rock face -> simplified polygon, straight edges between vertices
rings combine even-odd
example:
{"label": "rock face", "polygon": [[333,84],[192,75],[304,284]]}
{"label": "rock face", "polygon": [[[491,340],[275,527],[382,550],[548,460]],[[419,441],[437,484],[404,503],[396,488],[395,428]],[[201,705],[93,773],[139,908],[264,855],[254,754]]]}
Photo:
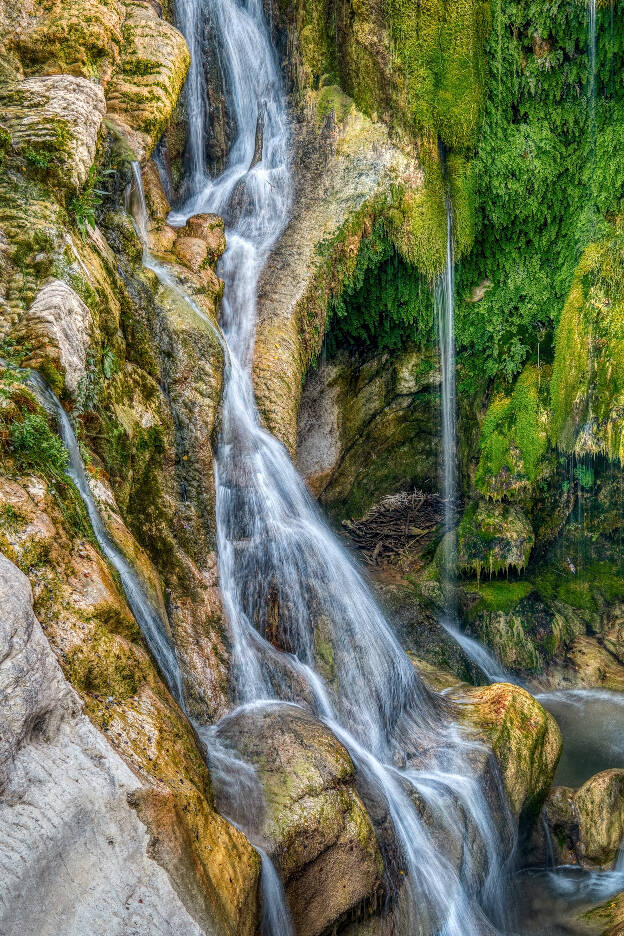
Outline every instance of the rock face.
{"label": "rock face", "polygon": [[298,936],[319,936],[364,901],[373,900],[380,887],[382,864],[371,822],[355,789],[353,764],[347,752],[328,729],[302,710],[292,706],[280,705],[245,713],[227,720],[220,734],[256,767],[264,793],[266,813],[259,833],[265,837],[286,888],[286,893]]}
{"label": "rock face", "polygon": [[594,775],[577,790],[566,787],[554,787],[545,804],[544,813],[551,831],[553,845],[558,863],[574,863],[586,867],[613,868],[624,836],[624,769],[610,769]]}
{"label": "rock face", "polygon": [[[254,384],[259,408],[270,430],[295,454],[297,442],[297,415],[303,378],[312,355],[319,350],[324,330],[325,315],[332,288],[339,287],[350,265],[354,266],[361,239],[370,224],[375,197],[385,203],[389,196],[389,183],[409,177],[416,187],[423,177],[414,160],[390,143],[386,128],[356,112],[346,97],[347,106],[339,124],[330,114],[320,135],[315,111],[308,115],[308,122],[296,135],[294,162],[300,169],[291,221],[264,268],[258,298],[258,323],[254,362]],[[327,248],[334,242],[340,275],[336,276]]]}
{"label": "rock face", "polygon": [[311,372],[303,388],[298,427],[297,465],[311,489],[331,513],[340,517],[361,517],[368,507],[386,494],[413,488],[428,489],[436,480],[437,397],[439,373],[431,354],[414,351],[392,356],[380,355],[361,364],[342,357]]}
{"label": "rock face", "polygon": [[33,612],[31,591],[27,578],[0,554],[0,601],[4,610],[0,620],[0,707],[3,727],[0,754],[0,821],[3,831],[0,852],[3,886],[0,893],[0,929],[7,936],[29,933],[46,936],[62,932],[68,936],[121,936],[131,930],[139,934],[173,934],[183,932],[197,936],[203,932],[182,904],[164,870],[148,855],[149,833],[127,801],[141,786],[135,776],[80,711],[78,699],[66,681]]}
{"label": "rock face", "polygon": [[76,396],[80,380],[85,376],[92,323],[89,309],[69,285],[60,280],[54,280],[42,287],[14,334],[18,342],[22,337],[31,349],[25,362],[34,369],[46,361],[56,366],[63,375],[65,386],[72,397]]}
{"label": "rock face", "polygon": [[530,522],[520,509],[509,505],[493,504],[481,501],[476,508],[472,506],[465,511],[458,529],[458,565],[460,570],[476,573],[479,578],[482,570],[491,574],[512,569],[518,572],[526,567],[535,539]]}
{"label": "rock face", "polygon": [[[0,479],[0,547],[27,571],[33,584],[37,613],[70,681],[79,693],[90,721],[80,715],[81,735],[89,728],[87,748],[102,749],[123,767],[120,797],[125,805],[128,794],[149,832],[150,855],[170,874],[169,890],[176,893],[205,933],[252,934],[255,928],[259,865],[257,855],[243,836],[213,810],[209,775],[190,728],[158,676],[127,607],[118,594],[111,573],[91,543],[64,531],[64,518],[42,479],[31,477],[21,483]],[[46,683],[26,682],[27,689],[15,698],[41,699],[42,710],[35,708],[26,720],[26,728],[12,729],[11,737],[27,736],[32,720],[46,721],[46,685],[57,686],[52,651],[42,636],[34,648],[46,647],[43,664],[30,650],[26,662],[35,662]],[[60,759],[59,771],[72,777],[74,760],[80,774],[85,755],[74,745]],[[34,849],[30,873],[34,881],[49,868],[49,854]],[[29,588],[23,576],[7,563],[13,575],[6,587],[29,597]],[[78,788],[74,814],[91,810],[91,799]],[[123,832],[109,835],[104,827],[93,830],[93,840],[102,835],[102,843],[125,838]],[[29,605],[25,623],[37,634],[42,634]],[[119,882],[124,880],[124,852],[117,858]],[[6,905],[6,914],[18,914],[16,895]],[[57,756],[45,747],[39,754],[42,764]],[[86,787],[99,791],[102,781],[87,776]],[[128,852],[128,881],[136,877],[131,869],[134,845]],[[46,824],[46,809],[42,799],[39,822]],[[79,710],[78,698],[70,692],[74,709]],[[41,879],[41,903],[48,884]],[[111,885],[111,891],[124,894],[123,888]],[[24,848],[29,848],[30,833],[27,829]],[[53,789],[44,794],[54,803]],[[83,918],[88,921],[91,910],[85,908]],[[53,882],[50,901],[56,900]],[[68,830],[68,848],[74,840]],[[132,537],[125,530],[126,546]]]}
{"label": "rock face", "polygon": [[97,84],[84,78],[64,75],[28,77],[18,84],[0,91],[3,119],[11,134],[14,146],[39,156],[40,160],[53,164],[55,174],[63,185],[76,190],[84,185],[94,160],[98,131],[105,112],[104,90]]}
{"label": "rock face", "polygon": [[500,765],[504,785],[512,811],[517,818],[523,815],[529,817],[537,815],[548,793],[561,752],[562,738],[555,719],[524,689],[506,682],[488,686],[457,690],[452,693],[453,700],[461,704],[460,715],[465,721],[475,727],[491,747]]}

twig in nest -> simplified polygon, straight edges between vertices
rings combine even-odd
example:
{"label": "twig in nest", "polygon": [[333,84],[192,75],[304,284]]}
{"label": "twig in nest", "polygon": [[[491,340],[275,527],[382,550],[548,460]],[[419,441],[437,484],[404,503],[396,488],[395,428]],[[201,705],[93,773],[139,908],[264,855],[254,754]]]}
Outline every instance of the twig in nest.
{"label": "twig in nest", "polygon": [[435,529],[442,520],[444,504],[439,495],[413,491],[389,495],[373,506],[360,521],[343,521],[343,526],[353,540],[362,550],[365,560],[371,564],[379,564],[398,555],[406,556],[411,551],[421,551],[431,539]]}

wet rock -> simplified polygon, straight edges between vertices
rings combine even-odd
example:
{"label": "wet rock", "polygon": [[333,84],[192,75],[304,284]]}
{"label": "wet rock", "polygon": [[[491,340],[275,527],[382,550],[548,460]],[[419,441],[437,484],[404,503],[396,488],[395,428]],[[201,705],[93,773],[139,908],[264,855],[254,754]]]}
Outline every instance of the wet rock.
{"label": "wet rock", "polygon": [[71,396],[75,397],[81,379],[85,376],[87,357],[92,326],[91,313],[85,304],[69,285],[60,280],[52,280],[40,290],[31,306],[22,318],[14,334],[16,340],[31,349],[24,363],[34,368],[51,364],[58,369],[64,378],[64,383]]}
{"label": "wet rock", "polygon": [[581,862],[589,865],[612,866],[615,862],[620,845],[624,837],[624,769],[612,769],[600,773],[591,778],[579,789],[574,798],[579,817],[580,836],[578,850]]}
{"label": "wet rock", "polygon": [[459,714],[463,720],[474,727],[492,749],[500,765],[503,782],[512,811],[517,818],[521,816],[528,818],[537,816],[548,793],[561,752],[562,738],[555,719],[525,690],[509,683],[499,683],[477,688],[464,688],[452,691],[451,696],[454,701],[460,703]]}
{"label": "wet rock", "polygon": [[201,239],[197,237],[182,236],[178,235],[173,248],[176,256],[181,263],[195,273],[200,271],[207,258],[208,250],[206,243]]}
{"label": "wet rock", "polygon": [[600,906],[590,911],[585,915],[585,919],[601,927],[599,931],[601,936],[621,936],[624,932],[624,892],[621,892]]}
{"label": "wet rock", "polygon": [[[344,276],[355,264],[362,236],[370,232],[375,198],[386,201],[391,181],[399,183],[406,178],[417,188],[422,182],[422,176],[414,160],[390,143],[386,126],[370,120],[352,108],[342,112],[340,124],[329,116],[320,133],[315,108],[296,129],[294,164],[298,167],[295,200],[290,223],[263,270],[258,295],[258,325],[254,356],[254,382],[259,408],[270,430],[295,454],[297,442],[297,416],[303,377],[311,359],[320,349],[325,326],[326,309],[333,290],[339,288],[342,281],[327,258],[327,250],[319,249],[320,244],[335,244],[336,266]],[[362,207],[370,204],[369,215]]]}
{"label": "wet rock", "polygon": [[458,529],[458,566],[461,571],[471,571],[479,577],[482,570],[491,574],[512,569],[520,571],[526,567],[535,539],[532,527],[528,519],[519,508],[504,504],[481,501],[477,506],[471,505],[464,513]]}
{"label": "wet rock", "polygon": [[50,164],[59,183],[72,189],[83,187],[93,163],[98,132],[105,110],[105,102],[102,88],[94,82],[83,78],[66,75],[55,75],[47,77],[32,77],[0,90],[0,105],[3,111],[3,120],[11,134],[15,148],[37,152]]}
{"label": "wet rock", "polygon": [[379,355],[363,363],[342,357],[311,372],[303,388],[298,424],[297,465],[312,491],[333,515],[340,518],[359,518],[374,503],[388,493],[415,488],[428,490],[437,475],[434,453],[437,434],[437,401],[435,396],[439,382],[439,372],[430,353],[412,351],[394,355]]}
{"label": "wet rock", "polygon": [[210,261],[213,265],[225,251],[226,245],[223,219],[214,214],[199,214],[189,218],[183,231],[187,231],[190,237],[201,239],[207,245]]}
{"label": "wet rock", "polygon": [[608,869],[614,867],[624,835],[624,769],[617,768],[603,771],[591,777],[577,790],[567,787],[553,787],[544,806],[544,816],[550,832],[556,864],[577,864],[583,867]]}
{"label": "wet rock", "polygon": [[[33,586],[37,614],[72,686],[79,693],[90,721],[100,732],[88,725],[99,746],[110,744],[134,783],[119,794],[125,804],[128,793],[151,834],[150,855],[169,872],[176,892],[204,930],[252,936],[256,923],[256,896],[259,868],[257,856],[242,834],[213,811],[209,774],[189,726],[160,679],[135,623],[104,561],[91,543],[66,531],[64,518],[42,479],[32,477],[20,483],[0,478],[0,547],[28,572]],[[40,899],[56,900],[56,885],[42,878],[48,865],[46,850],[57,847],[49,843],[33,856],[30,875],[41,887]],[[122,839],[124,832],[94,829],[87,852],[101,862],[95,871],[89,863],[87,875],[103,876],[100,851],[109,838]],[[70,824],[82,810],[91,813],[91,800],[78,789],[76,807],[68,810]],[[95,911],[84,910],[85,929],[74,930],[78,934],[97,932]],[[39,805],[37,822],[45,826],[50,805],[57,795],[45,788],[49,803]],[[123,866],[113,877],[112,891],[125,895],[124,888],[114,882],[126,880]],[[60,767],[72,779],[74,754]],[[126,531],[126,547],[131,554],[140,552],[136,543],[129,549],[130,534]],[[173,909],[171,916],[163,911],[164,921],[179,919]],[[67,836],[67,848],[74,848],[74,833]],[[20,905],[14,901],[6,912],[17,913]],[[101,783],[88,780],[99,797]],[[45,686],[36,692],[46,706]],[[81,903],[71,889],[70,898],[80,910]],[[149,843],[143,825],[139,824],[145,845]],[[129,866],[126,875],[131,884],[134,873]],[[47,669],[37,664],[48,682]],[[106,796],[102,796],[104,812],[108,809]],[[48,752],[41,752],[42,762],[47,762]],[[130,855],[137,852],[130,838]]]}
{"label": "wet rock", "polygon": [[322,933],[363,902],[374,898],[380,888],[381,860],[371,822],[355,789],[353,764],[347,752],[328,729],[302,710],[294,706],[278,705],[259,710],[244,711],[226,720],[220,734],[255,766],[264,791],[266,812],[260,832],[269,843],[268,847],[282,876],[298,936],[315,936]]}

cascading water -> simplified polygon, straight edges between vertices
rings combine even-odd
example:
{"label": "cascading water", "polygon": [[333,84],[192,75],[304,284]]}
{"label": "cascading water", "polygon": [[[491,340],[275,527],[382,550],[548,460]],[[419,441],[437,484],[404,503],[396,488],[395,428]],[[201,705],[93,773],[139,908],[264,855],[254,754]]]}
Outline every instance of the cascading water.
{"label": "cascading water", "polygon": [[[221,319],[229,352],[226,361],[221,434],[216,455],[217,520],[220,586],[232,636],[233,693],[236,706],[269,704],[281,699],[312,707],[348,748],[362,778],[385,798],[398,841],[408,896],[401,934],[437,932],[452,936],[482,936],[502,919],[501,876],[512,845],[511,824],[496,828],[470,761],[484,753],[457,730],[440,699],[427,690],[389,628],[356,567],[323,522],[282,445],[260,427],[250,375],[255,327],[257,283],[268,253],[286,225],[291,204],[290,134],[279,74],[260,0],[212,0],[209,10],[222,54],[231,118],[238,131],[225,172],[195,193],[171,220],[178,224],[197,212],[216,212],[225,218],[228,247],[219,267],[226,284]],[[433,827],[455,840],[463,852],[461,875],[435,843]],[[323,682],[319,646],[322,631],[324,648],[331,647],[333,675],[330,685]],[[468,824],[480,844],[474,853],[460,843]],[[480,875],[475,855],[480,849],[485,872]],[[274,622],[270,640],[266,625]]]}
{"label": "cascading water", "polygon": [[466,655],[484,674],[490,682],[513,681],[490,652],[480,643],[460,630],[458,618],[456,541],[454,531],[458,496],[457,485],[457,415],[454,319],[455,315],[455,291],[452,206],[449,192],[445,199],[447,228],[446,255],[445,271],[434,286],[434,305],[438,329],[441,369],[441,482],[444,510],[443,567],[442,571],[445,608],[441,624],[445,630],[459,645]]}
{"label": "cascading water", "polygon": [[[444,518],[444,529],[446,534],[453,530],[457,495],[457,421],[456,376],[454,322],[455,287],[452,206],[450,196],[447,192],[445,201],[447,230],[445,271],[436,283],[434,291],[434,302],[438,329],[441,365],[441,394],[442,490],[445,507]],[[449,577],[455,578],[454,550],[447,548],[445,560]]]}
{"label": "cascading water", "polygon": [[96,539],[104,556],[118,573],[130,608],[140,628],[157,665],[168,687],[183,709],[184,704],[180,669],[174,647],[167,633],[167,624],[158,610],[152,606],[134,570],[108,534],[102,521],[87,479],[78,444],[70,420],[58,399],[37,372],[29,370],[27,379],[44,407],[56,418],[60,435],[68,454],[67,473],[74,483],[85,506]]}

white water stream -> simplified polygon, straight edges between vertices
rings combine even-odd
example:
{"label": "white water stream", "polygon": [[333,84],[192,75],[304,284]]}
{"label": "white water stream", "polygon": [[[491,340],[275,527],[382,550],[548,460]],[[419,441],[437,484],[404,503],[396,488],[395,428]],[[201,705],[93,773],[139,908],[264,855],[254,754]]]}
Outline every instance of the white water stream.
{"label": "white water stream", "polygon": [[[427,690],[384,619],[360,573],[324,523],[282,445],[260,426],[251,380],[258,280],[269,252],[287,224],[291,205],[290,134],[281,80],[260,0],[209,0],[210,14],[222,54],[231,120],[238,130],[226,169],[216,180],[208,180],[170,220],[179,224],[198,212],[216,212],[225,218],[228,247],[218,271],[226,282],[222,313],[223,333],[228,346],[222,412],[222,431],[216,456],[217,517],[220,585],[232,637],[232,682],[235,706],[260,706],[282,700],[312,708],[349,750],[361,777],[385,800],[395,831],[405,883],[398,933],[438,933],[453,936],[481,936],[504,924],[502,877],[513,846],[513,834],[500,789],[496,825],[473,766],[486,753],[458,730],[439,699]],[[263,124],[262,159],[253,165],[259,115]],[[190,134],[191,166],[200,163],[192,149],[205,133]],[[239,784],[242,770],[232,759],[230,775]],[[462,856],[460,871],[449,856],[458,850]],[[330,658],[332,679],[322,678]],[[449,848],[440,848],[440,835],[448,837]],[[193,78],[187,94],[201,85]],[[268,620],[274,621],[274,633],[267,633]],[[240,824],[254,827],[252,815]],[[215,762],[227,755],[217,749]]]}

